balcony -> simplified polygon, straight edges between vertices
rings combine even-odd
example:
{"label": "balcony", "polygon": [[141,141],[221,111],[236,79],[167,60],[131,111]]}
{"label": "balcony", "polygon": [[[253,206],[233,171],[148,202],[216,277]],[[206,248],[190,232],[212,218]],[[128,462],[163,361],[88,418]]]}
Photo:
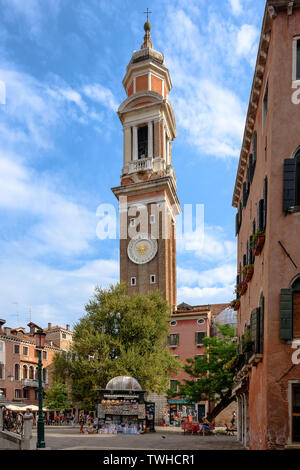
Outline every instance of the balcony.
{"label": "balcony", "polygon": [[24,388],[27,387],[34,388],[38,388],[38,380],[28,379],[22,379],[22,384]]}
{"label": "balcony", "polygon": [[138,172],[148,171],[153,169],[153,159],[151,158],[145,158],[139,160],[133,161],[129,163],[129,167],[128,174],[130,174]]}

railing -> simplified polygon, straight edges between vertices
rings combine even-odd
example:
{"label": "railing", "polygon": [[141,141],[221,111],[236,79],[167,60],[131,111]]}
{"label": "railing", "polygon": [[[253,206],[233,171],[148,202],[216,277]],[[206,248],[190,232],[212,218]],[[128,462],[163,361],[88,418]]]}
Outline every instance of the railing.
{"label": "railing", "polygon": [[137,160],[129,163],[129,174],[141,171],[153,170],[153,159],[151,158],[147,158],[143,159]]}
{"label": "railing", "polygon": [[21,436],[23,435],[24,427],[24,419],[22,414],[20,413],[9,410],[5,407],[2,407],[1,413],[2,412],[3,413],[2,417],[3,423],[3,431],[7,431],[12,432]]}
{"label": "railing", "polygon": [[22,379],[22,383],[24,387],[29,387],[38,388],[38,380],[30,379]]}

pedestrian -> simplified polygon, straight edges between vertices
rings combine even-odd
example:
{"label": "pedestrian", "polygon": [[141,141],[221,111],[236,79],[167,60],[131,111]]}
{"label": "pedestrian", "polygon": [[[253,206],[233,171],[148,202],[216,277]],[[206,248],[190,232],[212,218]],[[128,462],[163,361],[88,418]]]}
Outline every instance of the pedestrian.
{"label": "pedestrian", "polygon": [[82,413],[79,418],[80,429],[80,433],[84,433],[83,428],[85,421],[84,419],[84,415]]}
{"label": "pedestrian", "polygon": [[236,416],[236,412],[234,411],[232,415],[232,418],[230,422],[231,423],[231,427],[233,428],[235,423]]}

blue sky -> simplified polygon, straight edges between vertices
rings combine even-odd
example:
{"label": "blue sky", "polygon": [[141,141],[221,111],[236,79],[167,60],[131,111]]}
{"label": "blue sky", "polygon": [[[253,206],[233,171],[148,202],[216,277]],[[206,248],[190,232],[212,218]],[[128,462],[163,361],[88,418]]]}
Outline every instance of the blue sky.
{"label": "blue sky", "polygon": [[144,10],[151,9],[152,39],[155,48],[163,53],[172,78],[173,89],[170,95],[176,116],[178,136],[173,145],[173,162],[177,176],[180,204],[205,204],[205,240],[204,247],[192,232],[177,244],[178,302],[184,301],[196,305],[232,301],[236,272],[236,250],[234,232],[235,211],[231,206],[232,195],[264,8],[265,0],[222,0],[211,2],[200,0],[159,0],[144,2],[133,0],[0,0],[0,79],[6,84],[6,104],[0,106],[0,316],[13,326],[28,323],[30,308],[32,320],[43,325],[50,321],[56,324],[74,323],[84,312],[84,305],[92,294],[95,284],[105,287],[119,279],[119,240],[99,240],[96,235],[97,218],[96,211],[100,203],[117,203],[109,188],[119,185],[122,162],[122,128],[115,111],[126,97],[121,82],[133,51],[140,48],[143,38]]}

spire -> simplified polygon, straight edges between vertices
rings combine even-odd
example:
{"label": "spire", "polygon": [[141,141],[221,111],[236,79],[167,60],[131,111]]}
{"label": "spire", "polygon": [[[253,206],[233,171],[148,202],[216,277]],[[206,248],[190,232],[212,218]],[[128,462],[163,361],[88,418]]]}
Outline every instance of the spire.
{"label": "spire", "polygon": [[144,25],[145,34],[144,39],[144,41],[141,47],[141,49],[148,48],[153,48],[153,44],[152,46],[150,31],[151,31],[151,25],[149,21],[148,22],[149,16],[149,14],[153,13],[149,11],[147,7],[147,12],[144,13],[147,15],[147,20]]}

